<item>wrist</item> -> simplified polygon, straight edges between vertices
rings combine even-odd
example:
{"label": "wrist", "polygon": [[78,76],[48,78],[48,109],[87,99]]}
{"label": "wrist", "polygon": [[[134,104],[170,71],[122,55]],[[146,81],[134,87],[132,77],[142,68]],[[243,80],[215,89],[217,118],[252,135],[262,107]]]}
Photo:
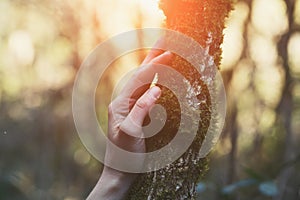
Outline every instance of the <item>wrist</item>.
{"label": "wrist", "polygon": [[122,199],[125,197],[127,192],[137,175],[138,174],[127,173],[116,170],[109,167],[105,166],[103,170],[102,174],[96,186],[93,191],[90,195],[88,199],[89,200],[99,199],[114,200]]}
{"label": "wrist", "polygon": [[102,174],[100,178],[99,182],[106,181],[111,182],[112,185],[119,186],[117,185],[122,184],[126,183],[128,184],[132,183],[137,176],[137,174],[123,172],[106,166],[104,166]]}

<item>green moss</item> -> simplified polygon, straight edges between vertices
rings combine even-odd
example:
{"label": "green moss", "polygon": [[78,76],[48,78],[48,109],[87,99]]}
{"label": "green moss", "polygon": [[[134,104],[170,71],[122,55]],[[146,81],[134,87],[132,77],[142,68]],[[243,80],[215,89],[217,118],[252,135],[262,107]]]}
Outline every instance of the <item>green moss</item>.
{"label": "green moss", "polygon": [[[193,88],[201,87],[201,93],[196,97],[202,102],[199,106],[198,111],[200,118],[197,134],[193,142],[187,151],[176,161],[164,168],[153,172],[142,174],[140,176],[133,185],[128,195],[127,199],[135,200],[146,199],[195,199],[195,189],[196,185],[208,169],[207,158],[199,158],[199,151],[211,121],[211,96],[205,83],[201,80],[201,76],[194,67],[190,65],[187,61],[176,55],[172,63],[172,67],[180,72],[189,81]],[[221,58],[221,50],[220,46],[223,41],[223,37],[224,21],[231,9],[231,0],[160,0],[160,6],[166,16],[166,27],[173,30],[179,31],[193,38],[201,45],[208,50],[209,54],[213,57],[216,65],[219,66]],[[167,114],[167,120],[165,125],[161,131],[156,135],[146,140],[147,150],[149,152],[159,149],[169,143],[177,132],[181,117],[179,103],[175,95],[162,85],[162,97],[156,102],[165,107]],[[192,116],[185,116],[189,118],[191,123],[195,123]],[[180,88],[183,83],[174,83]],[[183,106],[189,107],[192,105],[184,103]],[[190,130],[184,130],[189,135]],[[175,81],[170,77],[170,82]],[[188,91],[181,91],[186,93]]]}

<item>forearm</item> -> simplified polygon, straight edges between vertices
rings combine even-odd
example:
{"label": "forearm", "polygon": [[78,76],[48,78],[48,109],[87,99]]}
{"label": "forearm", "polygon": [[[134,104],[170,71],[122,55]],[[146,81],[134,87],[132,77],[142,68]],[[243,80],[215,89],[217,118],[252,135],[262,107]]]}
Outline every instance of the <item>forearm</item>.
{"label": "forearm", "polygon": [[119,200],[124,199],[129,188],[137,175],[133,174],[125,173],[106,167],[105,166],[102,174],[98,182],[88,197],[87,200]]}

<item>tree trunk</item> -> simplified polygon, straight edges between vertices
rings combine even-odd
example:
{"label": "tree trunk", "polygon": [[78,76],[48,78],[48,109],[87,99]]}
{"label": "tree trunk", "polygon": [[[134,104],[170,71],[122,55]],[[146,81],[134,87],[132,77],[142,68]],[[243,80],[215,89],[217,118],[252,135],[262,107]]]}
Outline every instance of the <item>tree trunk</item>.
{"label": "tree trunk", "polygon": [[[201,91],[197,98],[204,103],[199,106],[200,117],[201,121],[197,125],[198,129],[197,134],[193,142],[185,153],[176,161],[162,169],[148,173],[142,174],[133,185],[130,191],[127,199],[194,199],[196,193],[195,189],[197,184],[206,171],[207,165],[207,159],[199,157],[199,152],[200,148],[212,119],[211,108],[211,95],[205,83],[201,80],[201,76],[193,66],[181,57],[175,56],[173,61],[171,67],[181,73],[187,79],[194,89],[200,87]],[[181,32],[197,41],[214,59],[214,62],[218,67],[221,59],[221,50],[220,46],[223,41],[223,37],[224,21],[231,9],[232,5],[230,0],[161,0],[161,7],[166,16],[166,28]],[[179,104],[178,100],[172,92],[162,85],[162,95],[157,103],[161,104],[166,110],[168,118],[165,125],[161,131],[156,135],[146,140],[147,150],[149,152],[156,150],[166,145],[172,140],[176,133],[179,126],[181,116]],[[179,88],[181,83],[175,83]],[[189,120],[193,123],[193,117]],[[184,105],[188,107],[193,105]],[[188,135],[189,130],[186,130]],[[188,91],[183,92],[188,93]]]}

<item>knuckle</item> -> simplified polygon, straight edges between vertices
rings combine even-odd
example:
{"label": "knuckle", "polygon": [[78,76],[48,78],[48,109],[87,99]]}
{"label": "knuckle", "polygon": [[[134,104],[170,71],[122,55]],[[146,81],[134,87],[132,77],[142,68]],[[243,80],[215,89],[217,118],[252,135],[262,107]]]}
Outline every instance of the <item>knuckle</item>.
{"label": "knuckle", "polygon": [[111,102],[108,106],[108,117],[110,118],[113,114],[113,105]]}
{"label": "knuckle", "polygon": [[136,106],[142,109],[144,109],[148,107],[149,107],[149,99],[148,95],[145,96],[137,100],[139,101],[136,102]]}

